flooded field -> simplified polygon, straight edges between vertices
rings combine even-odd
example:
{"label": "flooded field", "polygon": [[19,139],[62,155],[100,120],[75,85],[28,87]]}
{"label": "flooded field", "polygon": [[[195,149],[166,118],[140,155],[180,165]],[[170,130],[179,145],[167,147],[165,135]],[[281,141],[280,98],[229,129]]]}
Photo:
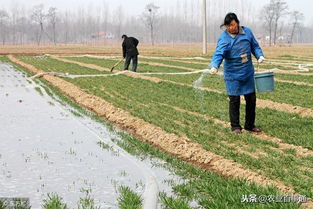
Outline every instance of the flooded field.
{"label": "flooded field", "polygon": [[[119,195],[117,189],[118,184],[128,186],[141,195],[144,191],[144,186],[148,178],[157,176],[157,180],[160,191],[169,191],[168,187],[163,180],[173,178],[169,172],[152,166],[151,162],[140,161],[129,155],[111,142],[111,138],[119,138],[114,133],[110,133],[104,125],[96,122],[85,116],[80,115],[72,108],[61,104],[47,95],[41,87],[33,82],[26,79],[24,75],[8,65],[0,64],[0,139],[1,143],[0,150],[0,197],[25,197],[30,198],[32,208],[40,208],[43,199],[50,193],[56,193],[71,207],[76,207],[79,200],[89,194],[94,200],[97,206],[104,208],[117,208],[117,199]],[[100,141],[102,146],[98,146]]]}

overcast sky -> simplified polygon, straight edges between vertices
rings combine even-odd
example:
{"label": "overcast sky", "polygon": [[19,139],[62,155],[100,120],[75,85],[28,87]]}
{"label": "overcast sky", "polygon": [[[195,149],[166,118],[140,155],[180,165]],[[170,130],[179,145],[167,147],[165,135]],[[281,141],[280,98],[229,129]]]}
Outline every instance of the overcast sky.
{"label": "overcast sky", "polygon": [[[101,7],[105,3],[109,4],[110,10],[116,9],[121,4],[125,13],[130,14],[137,15],[141,14],[144,9],[145,5],[151,2],[160,7],[160,10],[164,9],[168,9],[176,6],[176,0],[0,0],[0,8],[10,9],[17,6],[20,7],[25,6],[26,8],[30,8],[35,5],[42,3],[48,7],[52,6],[56,7],[60,10],[73,10],[84,7],[89,8],[92,4],[94,8]],[[312,25],[313,19],[313,14],[312,10],[313,6],[313,0],[285,0],[288,4],[290,10],[297,10],[301,12],[305,15],[305,25],[309,24]],[[244,0],[252,3],[256,10],[260,8],[265,4],[269,2],[269,0]],[[198,1],[202,2],[202,0],[193,0]]]}

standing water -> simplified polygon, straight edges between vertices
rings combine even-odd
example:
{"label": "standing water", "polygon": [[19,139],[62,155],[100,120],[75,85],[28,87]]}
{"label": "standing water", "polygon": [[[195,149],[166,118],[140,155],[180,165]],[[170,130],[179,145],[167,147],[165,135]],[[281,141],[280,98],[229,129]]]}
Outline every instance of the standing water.
{"label": "standing water", "polygon": [[[57,193],[70,208],[76,208],[80,198],[86,197],[84,191],[89,191],[97,206],[101,208],[117,208],[117,199],[119,195],[116,189],[117,185],[128,186],[137,193],[142,194],[147,174],[156,176],[160,191],[169,192],[171,188],[163,180],[178,180],[162,168],[152,167],[153,162],[137,160],[112,144],[111,138],[119,138],[113,133],[109,132],[107,128],[102,124],[97,123],[85,116],[78,117],[71,114],[74,110],[67,106],[63,106],[50,97],[37,85],[27,80],[24,75],[8,65],[0,63],[0,139],[1,143],[0,150],[0,198],[24,197],[29,198],[32,208],[40,208],[48,193]],[[105,150],[96,144],[100,141],[107,143],[110,148]]]}

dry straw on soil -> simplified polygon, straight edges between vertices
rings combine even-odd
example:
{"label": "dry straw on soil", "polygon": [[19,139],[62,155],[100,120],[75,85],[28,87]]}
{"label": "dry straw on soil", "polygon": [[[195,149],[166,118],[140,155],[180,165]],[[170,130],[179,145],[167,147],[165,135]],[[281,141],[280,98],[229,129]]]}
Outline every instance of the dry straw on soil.
{"label": "dry straw on soil", "polygon": [[[24,55],[42,55],[46,54],[65,55],[80,55],[84,54],[103,55],[121,55],[121,44],[105,45],[93,45],[71,44],[59,44],[57,45],[40,45],[42,46],[34,45],[5,45],[0,48],[0,54],[7,55],[7,54]],[[139,45],[139,50],[141,55],[150,56],[161,56],[184,57],[189,57],[202,56],[202,43],[193,43],[185,44],[175,43],[173,44],[158,44],[154,46],[142,44]],[[272,47],[262,46],[264,53],[266,58],[270,58],[275,57],[286,55],[298,56],[313,57],[313,46],[309,44],[304,44],[302,45],[293,45],[292,47],[286,46]],[[215,43],[208,45],[209,50],[207,55],[212,55],[216,47]]]}

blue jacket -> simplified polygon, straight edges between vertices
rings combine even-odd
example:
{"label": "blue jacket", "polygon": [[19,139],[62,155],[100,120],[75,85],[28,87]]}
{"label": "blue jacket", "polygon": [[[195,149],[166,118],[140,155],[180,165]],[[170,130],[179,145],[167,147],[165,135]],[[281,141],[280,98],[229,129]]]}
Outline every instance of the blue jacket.
{"label": "blue jacket", "polygon": [[251,54],[253,54],[257,59],[261,56],[263,56],[263,53],[251,30],[247,27],[241,26],[239,34],[234,38],[225,30],[219,37],[217,45],[216,50],[213,56],[210,67],[214,67],[218,69],[224,58],[224,77],[225,81],[230,80],[244,81],[254,76],[254,68],[252,62],[252,58]]}

